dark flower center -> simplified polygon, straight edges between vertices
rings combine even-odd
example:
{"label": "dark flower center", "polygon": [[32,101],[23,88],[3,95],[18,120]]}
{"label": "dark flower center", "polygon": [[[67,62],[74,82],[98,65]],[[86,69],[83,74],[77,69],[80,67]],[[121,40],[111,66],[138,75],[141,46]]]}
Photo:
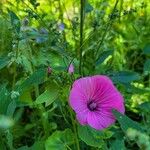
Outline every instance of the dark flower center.
{"label": "dark flower center", "polygon": [[92,111],[96,110],[97,106],[97,104],[96,103],[91,101],[90,104],[89,102],[87,106],[90,111]]}

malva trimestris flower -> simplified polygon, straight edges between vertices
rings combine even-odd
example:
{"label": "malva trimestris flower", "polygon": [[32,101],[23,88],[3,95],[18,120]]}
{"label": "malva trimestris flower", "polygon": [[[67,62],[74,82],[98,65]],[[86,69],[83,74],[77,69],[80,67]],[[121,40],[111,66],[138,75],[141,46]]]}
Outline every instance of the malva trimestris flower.
{"label": "malva trimestris flower", "polygon": [[125,110],[124,106],[124,102],[123,98],[121,94],[113,84],[111,80],[106,76],[102,75],[96,75],[94,76],[88,77],[84,77],[79,79],[74,82],[72,88],[70,92],[69,102],[71,106],[76,113],[77,120],[78,120],[81,125],[88,125],[98,130],[101,130],[108,127],[114,123],[115,121],[115,117],[113,116],[112,109],[114,109],[124,114]]}
{"label": "malva trimestris flower", "polygon": [[68,72],[71,74],[74,73],[74,67],[72,63],[71,63],[68,68]]}

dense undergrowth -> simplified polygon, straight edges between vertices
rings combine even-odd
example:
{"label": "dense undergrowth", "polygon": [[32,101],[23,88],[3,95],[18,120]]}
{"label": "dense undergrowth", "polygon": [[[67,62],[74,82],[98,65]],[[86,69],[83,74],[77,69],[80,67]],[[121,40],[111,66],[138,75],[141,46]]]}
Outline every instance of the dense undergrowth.
{"label": "dense undergrowth", "polygon": [[[14,0],[1,0],[0,3],[0,150],[67,150],[80,150],[90,150],[99,149],[122,150],[127,149],[132,150],[136,149],[150,150],[150,50],[150,5],[148,0],[140,0],[136,1],[132,0],[80,0]],[[116,111],[112,111],[117,120],[115,124],[103,130],[98,131],[88,126],[81,126],[76,119],[75,114],[68,103],[70,90],[73,81],[84,76],[90,76],[100,74],[106,75],[111,78],[114,84],[124,97],[125,109],[125,116]],[[68,72],[68,68],[71,64],[75,67],[72,73]]]}

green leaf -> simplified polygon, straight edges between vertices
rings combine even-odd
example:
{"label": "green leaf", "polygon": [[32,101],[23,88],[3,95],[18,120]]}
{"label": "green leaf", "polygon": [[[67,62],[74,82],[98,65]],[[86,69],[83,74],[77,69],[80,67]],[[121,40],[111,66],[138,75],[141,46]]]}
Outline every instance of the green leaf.
{"label": "green leaf", "polygon": [[86,0],[85,7],[85,13],[90,13],[93,9],[92,5],[87,1]]}
{"label": "green leaf", "polygon": [[58,149],[62,150],[66,150],[68,146],[70,146],[74,141],[74,136],[71,130],[70,129],[66,129],[63,131],[56,131],[46,140],[45,145],[46,150],[60,150]]}
{"label": "green leaf", "polygon": [[139,108],[142,109],[140,110],[148,113],[150,113],[150,102],[145,102],[140,105],[139,104]]}
{"label": "green leaf", "polygon": [[6,143],[5,145],[4,141],[0,140],[0,150],[7,150],[6,147]]}
{"label": "green leaf", "polygon": [[113,54],[113,50],[108,50],[110,51],[105,51],[100,54],[100,56],[96,62],[96,65],[98,65],[104,62],[106,58],[107,58],[111,55]]}
{"label": "green leaf", "polygon": [[25,90],[21,95],[20,94],[19,101],[20,103],[31,104],[32,104],[32,99],[30,91],[30,89]]}
{"label": "green leaf", "polygon": [[6,85],[1,85],[0,88],[0,114],[5,114],[6,115],[7,110],[9,103],[10,105],[11,100],[9,94],[9,93],[6,88]]}
{"label": "green leaf", "polygon": [[128,84],[124,84],[125,87],[128,93],[129,93],[139,94],[150,93],[150,89],[143,88],[139,87],[135,87],[134,85]]}
{"label": "green leaf", "polygon": [[[9,54],[7,53],[12,51],[13,40],[11,26],[10,22],[4,17],[0,17],[0,29],[1,27],[0,32],[0,56],[5,55],[5,54],[7,55]],[[1,14],[0,16],[2,16]]]}
{"label": "green leaf", "polygon": [[99,148],[103,146],[104,142],[103,139],[106,139],[111,137],[112,136],[112,132],[108,131],[99,131],[89,127],[90,126],[84,126],[78,125],[78,134],[81,140],[83,141],[88,145],[95,147],[99,147]]}
{"label": "green leaf", "polygon": [[144,64],[144,72],[149,73],[150,73],[150,59],[147,59],[145,63]]}
{"label": "green leaf", "polygon": [[111,145],[110,150],[126,150],[125,146],[124,141],[123,139],[116,139],[115,141],[111,142]]}
{"label": "green leaf", "polygon": [[6,85],[2,85],[1,87],[0,85],[0,114],[3,114],[11,117],[11,115],[12,117],[16,108],[16,103],[15,99],[13,100],[11,99],[10,94],[7,90],[6,87]]}
{"label": "green leaf", "polygon": [[146,44],[143,50],[143,53],[146,54],[150,54],[150,43],[149,43],[147,44]]}
{"label": "green leaf", "polygon": [[27,146],[23,146],[17,149],[18,150],[29,150],[31,149]]}
{"label": "green leaf", "polygon": [[42,141],[38,141],[34,143],[31,147],[25,146],[23,146],[17,149],[18,150],[45,150],[44,146],[44,142]]}
{"label": "green leaf", "polygon": [[55,86],[52,85],[51,87],[47,87],[49,88],[36,99],[35,104],[40,104],[45,102],[47,106],[54,102],[54,101],[58,96],[58,90],[56,86],[54,85]]}
{"label": "green leaf", "polygon": [[44,146],[44,142],[42,141],[38,141],[34,143],[32,147],[30,147],[30,150],[45,150]]}
{"label": "green leaf", "polygon": [[8,10],[11,20],[11,24],[18,34],[20,31],[21,26],[20,19],[18,17],[13,11],[9,10]]}
{"label": "green leaf", "polygon": [[14,111],[15,113],[16,105],[16,100],[15,99],[11,101],[7,108],[7,113],[6,111],[7,116],[13,117]]}
{"label": "green leaf", "polygon": [[125,132],[130,128],[136,129],[137,130],[143,132],[143,130],[140,125],[141,124],[139,124],[131,119],[125,115],[124,115],[119,112],[115,110],[112,111],[114,115],[118,121],[121,126],[122,130]]}
{"label": "green leaf", "polygon": [[14,91],[19,91],[19,93],[30,87],[31,88],[33,86],[43,83],[45,79],[46,75],[46,73],[47,73],[45,68],[41,68],[43,69],[39,69],[36,71],[30,76],[28,76],[30,77],[26,79],[20,86],[16,87],[16,90]]}
{"label": "green leaf", "polygon": [[114,73],[112,78],[115,82],[128,83],[132,82],[133,81],[139,80],[140,78],[139,74],[134,72],[124,71],[119,71],[121,72]]}
{"label": "green leaf", "polygon": [[9,61],[8,57],[3,57],[5,58],[0,58],[0,69],[4,68],[8,63]]}
{"label": "green leaf", "polygon": [[2,115],[0,115],[0,128],[3,129],[7,129],[13,126],[14,124],[14,122],[12,118]]}

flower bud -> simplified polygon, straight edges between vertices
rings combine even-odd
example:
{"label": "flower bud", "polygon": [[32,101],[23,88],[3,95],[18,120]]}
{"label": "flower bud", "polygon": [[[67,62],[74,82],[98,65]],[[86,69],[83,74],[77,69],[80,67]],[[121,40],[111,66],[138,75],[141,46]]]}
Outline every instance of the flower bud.
{"label": "flower bud", "polygon": [[68,72],[69,74],[73,74],[74,72],[74,67],[72,63],[69,65]]}
{"label": "flower bud", "polygon": [[48,75],[51,75],[52,71],[52,68],[50,67],[48,67],[47,70]]}

